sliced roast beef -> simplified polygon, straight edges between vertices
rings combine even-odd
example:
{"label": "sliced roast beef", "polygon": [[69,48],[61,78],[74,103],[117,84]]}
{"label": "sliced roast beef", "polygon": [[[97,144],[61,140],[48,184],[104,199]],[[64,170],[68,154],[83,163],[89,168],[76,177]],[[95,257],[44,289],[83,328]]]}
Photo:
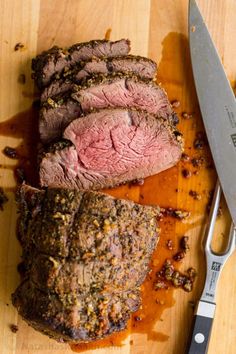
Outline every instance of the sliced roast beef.
{"label": "sliced roast beef", "polygon": [[79,342],[96,340],[114,332],[125,328],[131,313],[137,310],[140,305],[140,285],[147,274],[150,257],[157,243],[159,231],[157,221],[160,211],[158,207],[145,206],[129,201],[114,198],[98,192],[63,189],[56,189],[38,190],[23,184],[18,194],[18,203],[20,215],[19,226],[20,239],[23,247],[23,255],[27,271],[23,280],[12,296],[13,303],[22,317],[34,328],[58,340]]}
{"label": "sliced roast beef", "polygon": [[153,61],[145,57],[130,55],[126,56],[116,57],[110,58],[98,59],[94,59],[86,63],[82,69],[76,73],[76,79],[79,80],[84,79],[84,78],[93,74],[99,73],[106,74],[119,72],[124,73],[128,73],[132,72],[134,74],[143,78],[153,79],[156,73],[157,69],[157,64]]}
{"label": "sliced roast beef", "polygon": [[67,77],[53,80],[50,85],[43,90],[41,97],[41,101],[42,103],[47,102],[47,100],[52,98],[52,99],[56,96],[60,94],[60,97],[63,97],[62,94],[70,92],[68,93],[70,93],[73,88],[75,83],[79,83],[78,82],[74,77],[70,76],[71,77]]}
{"label": "sliced roast beef", "polygon": [[[44,106],[41,111],[39,123],[40,136],[43,143],[48,143],[61,136],[64,129],[68,124],[68,120],[71,121],[79,116],[78,111],[84,112],[88,112],[92,109],[96,109],[110,107],[122,107],[143,109],[150,113],[156,114],[168,119],[175,125],[178,121],[177,116],[173,111],[165,91],[151,80],[145,80],[133,75],[134,76],[116,74],[114,75],[103,76],[99,75],[91,79],[86,80],[84,84],[80,86],[76,86],[76,91],[73,95],[74,101],[77,100],[78,109],[72,99],[68,98],[65,100],[60,97],[56,100],[49,99],[49,103]],[[64,121],[62,115],[57,113],[60,112],[60,104],[66,110],[67,105],[71,106],[75,109],[70,110],[70,114],[66,116]],[[57,134],[61,131],[60,135]]]}
{"label": "sliced roast beef", "polygon": [[53,78],[57,75],[62,73],[65,68],[69,68],[77,63],[81,61],[85,61],[89,60],[94,57],[110,57],[126,55],[130,52],[130,44],[129,40],[123,39],[118,41],[114,42],[106,40],[95,40],[88,42],[76,44],[65,50],[56,46],[42,53],[32,60],[32,69],[34,72],[34,78],[37,85],[40,89],[48,85]]}
{"label": "sliced roast beef", "polygon": [[101,59],[97,58],[93,58],[91,61],[85,62],[82,68],[80,67],[65,73],[63,77],[58,80],[54,80],[49,86],[45,88],[41,96],[41,101],[44,102],[49,98],[67,91],[73,88],[73,83],[79,83],[79,81],[85,78],[94,74],[100,74],[98,73],[106,74],[118,72],[125,73],[132,73],[143,78],[153,79],[156,73],[157,67],[156,63],[150,59],[144,57],[129,55],[120,57],[104,58]]}
{"label": "sliced roast beef", "polygon": [[75,101],[67,97],[65,97],[57,103],[51,99],[48,100],[48,104],[41,108],[39,118],[39,130],[41,141],[44,143],[48,143],[57,139],[61,137],[62,133],[68,124],[74,119],[82,115],[81,106]]}
{"label": "sliced roast beef", "polygon": [[72,98],[79,102],[83,112],[87,112],[93,108],[120,107],[135,108],[145,110],[150,113],[157,114],[165,118],[167,118],[174,113],[165,92],[161,87],[151,80],[145,80],[133,75],[124,75],[119,73],[114,75],[97,75],[90,79],[86,80],[84,84],[74,86],[74,93],[72,94]]}
{"label": "sliced roast beef", "polygon": [[143,111],[139,111],[122,109],[105,109],[97,112],[93,112],[84,117],[82,117],[71,122],[64,132],[64,137],[74,144],[67,146],[52,152],[46,153],[41,162],[40,167],[40,180],[41,186],[58,187],[70,187],[96,190],[103,188],[112,187],[132,180],[146,177],[162,171],[174,165],[179,161],[182,151],[182,141],[181,134],[173,128],[168,120],[154,116]]}

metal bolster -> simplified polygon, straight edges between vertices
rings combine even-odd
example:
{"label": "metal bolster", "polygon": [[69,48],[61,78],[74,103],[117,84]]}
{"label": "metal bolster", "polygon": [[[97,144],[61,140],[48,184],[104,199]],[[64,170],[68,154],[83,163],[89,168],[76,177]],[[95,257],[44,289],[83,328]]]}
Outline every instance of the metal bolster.
{"label": "metal bolster", "polygon": [[198,305],[196,309],[195,315],[197,315],[209,318],[213,318],[214,316],[216,305],[215,303],[212,303],[204,301],[199,301]]}

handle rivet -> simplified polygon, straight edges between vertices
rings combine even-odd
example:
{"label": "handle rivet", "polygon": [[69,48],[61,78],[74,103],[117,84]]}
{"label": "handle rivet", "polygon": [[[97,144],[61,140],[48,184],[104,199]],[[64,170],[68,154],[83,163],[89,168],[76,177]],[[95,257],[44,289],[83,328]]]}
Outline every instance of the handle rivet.
{"label": "handle rivet", "polygon": [[196,343],[200,344],[204,342],[205,338],[205,336],[201,333],[197,333],[194,338]]}

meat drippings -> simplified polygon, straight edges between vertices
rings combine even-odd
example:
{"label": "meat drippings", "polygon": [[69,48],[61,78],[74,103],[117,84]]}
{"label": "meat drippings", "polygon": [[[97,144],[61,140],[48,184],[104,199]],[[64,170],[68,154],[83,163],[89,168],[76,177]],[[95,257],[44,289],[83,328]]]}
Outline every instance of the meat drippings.
{"label": "meat drippings", "polygon": [[1,168],[12,169],[18,183],[22,183],[24,179],[29,183],[33,185],[37,185],[38,177],[37,163],[38,145],[39,138],[38,137],[38,109],[33,106],[25,111],[19,113],[15,115],[9,119],[0,123],[0,136],[11,137],[15,138],[22,139],[17,147],[11,147],[15,152],[15,157],[17,160],[17,165],[2,165]]}

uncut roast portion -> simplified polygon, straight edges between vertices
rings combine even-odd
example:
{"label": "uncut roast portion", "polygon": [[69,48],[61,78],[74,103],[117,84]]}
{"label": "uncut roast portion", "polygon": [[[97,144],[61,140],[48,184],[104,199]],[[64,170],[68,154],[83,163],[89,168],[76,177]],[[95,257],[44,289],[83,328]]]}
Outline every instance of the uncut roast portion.
{"label": "uncut roast portion", "polygon": [[81,342],[102,338],[111,333],[124,329],[131,314],[139,308],[141,302],[140,297],[140,286],[144,280],[149,268],[150,257],[158,242],[159,232],[157,221],[160,212],[158,207],[144,206],[130,201],[119,199],[97,192],[66,189],[54,189],[40,190],[23,184],[18,193],[18,206],[20,214],[19,225],[19,236],[23,251],[23,259],[25,272],[21,283],[13,295],[13,304],[24,319],[34,328],[60,341]]}

